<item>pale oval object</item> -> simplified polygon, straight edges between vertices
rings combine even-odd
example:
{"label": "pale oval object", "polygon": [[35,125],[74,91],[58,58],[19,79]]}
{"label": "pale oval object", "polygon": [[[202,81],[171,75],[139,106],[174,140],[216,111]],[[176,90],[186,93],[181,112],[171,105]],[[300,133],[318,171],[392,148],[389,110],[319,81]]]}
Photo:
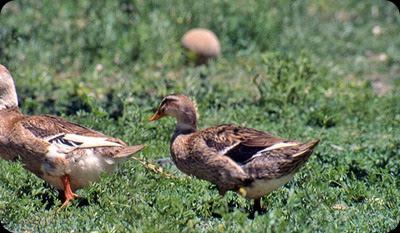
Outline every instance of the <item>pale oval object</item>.
{"label": "pale oval object", "polygon": [[216,57],[221,53],[221,47],[219,41],[216,35],[211,31],[207,29],[200,28],[196,28],[190,30],[184,34],[181,41],[183,48],[193,52],[197,55],[202,56],[209,58]]}

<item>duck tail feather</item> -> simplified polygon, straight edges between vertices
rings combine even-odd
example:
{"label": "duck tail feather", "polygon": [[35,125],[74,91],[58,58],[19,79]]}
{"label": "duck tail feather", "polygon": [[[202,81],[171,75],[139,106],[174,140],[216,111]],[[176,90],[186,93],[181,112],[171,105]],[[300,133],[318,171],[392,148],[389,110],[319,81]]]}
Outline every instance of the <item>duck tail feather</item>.
{"label": "duck tail feather", "polygon": [[300,148],[299,152],[291,156],[294,157],[299,157],[308,156],[315,148],[319,143],[320,141],[320,139],[316,139],[316,140],[311,141],[303,144],[303,145],[300,146]]}
{"label": "duck tail feather", "polygon": [[118,154],[113,157],[114,158],[124,158],[136,153],[143,149],[146,146],[144,145],[136,145],[134,146],[127,146],[121,149]]}

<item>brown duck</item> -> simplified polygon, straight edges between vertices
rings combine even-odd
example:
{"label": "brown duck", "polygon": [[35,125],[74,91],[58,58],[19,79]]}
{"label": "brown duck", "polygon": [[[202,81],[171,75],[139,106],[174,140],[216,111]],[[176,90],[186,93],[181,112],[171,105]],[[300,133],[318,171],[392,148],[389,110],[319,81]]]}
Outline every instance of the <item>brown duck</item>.
{"label": "brown duck", "polygon": [[67,121],[61,118],[47,115],[27,116],[21,114],[18,107],[17,95],[12,77],[9,72],[4,66],[0,65],[0,156],[8,161],[20,155],[25,168],[46,181],[60,191],[60,195],[64,194],[64,201],[61,208],[67,205],[70,200],[77,196],[74,192],[75,190],[88,187],[89,183],[98,181],[101,173],[113,171],[118,163],[125,160],[131,155],[139,151],[144,147],[143,145],[129,146],[119,139],[110,137],[98,132],[76,124]]}
{"label": "brown duck", "polygon": [[306,143],[302,143],[294,140],[284,139],[275,136],[258,130],[231,125],[220,125],[197,131],[197,115],[195,107],[187,96],[180,94],[172,94],[165,97],[162,101],[156,112],[148,121],[154,121],[166,116],[176,117],[177,122],[170,148],[172,158],[177,167],[185,173],[210,182],[216,185],[222,197],[229,190],[238,191],[248,198],[254,199],[254,210],[261,211],[260,198],[286,184],[307,160],[318,143],[319,139]]}

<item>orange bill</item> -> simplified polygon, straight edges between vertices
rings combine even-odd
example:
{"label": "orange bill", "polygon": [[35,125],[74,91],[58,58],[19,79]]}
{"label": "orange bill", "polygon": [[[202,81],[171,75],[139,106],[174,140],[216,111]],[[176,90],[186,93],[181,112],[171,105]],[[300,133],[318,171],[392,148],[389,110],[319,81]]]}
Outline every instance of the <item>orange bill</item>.
{"label": "orange bill", "polygon": [[158,109],[157,111],[149,120],[149,122],[160,119],[161,118],[167,115],[164,113],[159,113]]}

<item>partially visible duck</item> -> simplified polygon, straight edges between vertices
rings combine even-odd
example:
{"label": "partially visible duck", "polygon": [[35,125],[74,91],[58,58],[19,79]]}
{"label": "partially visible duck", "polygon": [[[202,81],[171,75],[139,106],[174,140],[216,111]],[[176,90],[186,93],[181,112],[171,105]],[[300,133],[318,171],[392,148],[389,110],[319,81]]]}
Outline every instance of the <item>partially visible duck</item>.
{"label": "partially visible duck", "polygon": [[0,156],[7,160],[20,156],[25,168],[46,181],[62,193],[64,193],[64,201],[61,208],[65,207],[70,201],[77,196],[74,192],[75,190],[88,187],[89,183],[98,181],[101,173],[113,171],[118,163],[127,159],[131,155],[138,152],[144,147],[143,145],[129,146],[119,139],[107,136],[101,133],[77,124],[72,123],[58,117],[47,115],[25,116],[19,111],[17,97],[13,79],[10,73],[4,66],[0,65]]}
{"label": "partially visible duck", "polygon": [[248,198],[254,199],[254,211],[261,211],[260,198],[266,195],[287,183],[307,160],[318,143],[319,139],[307,143],[303,143],[293,140],[280,138],[268,133],[249,128],[245,128],[233,125],[221,125],[200,130],[197,129],[197,115],[196,108],[187,96],[180,94],[170,94],[163,99],[156,112],[148,121],[154,121],[166,116],[171,116],[177,119],[176,128],[172,137],[170,149],[172,158],[178,168],[185,173],[215,184],[222,196],[229,190],[240,192]]}

